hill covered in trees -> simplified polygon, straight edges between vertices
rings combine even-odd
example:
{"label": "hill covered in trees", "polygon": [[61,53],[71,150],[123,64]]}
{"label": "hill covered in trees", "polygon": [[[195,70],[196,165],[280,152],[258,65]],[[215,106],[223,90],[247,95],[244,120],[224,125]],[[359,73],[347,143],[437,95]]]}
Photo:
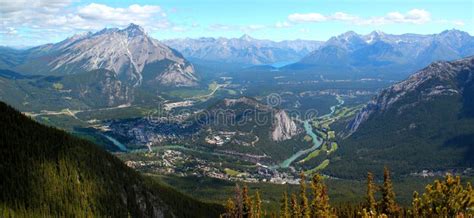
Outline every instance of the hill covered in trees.
{"label": "hill covered in trees", "polygon": [[349,136],[341,138],[340,147],[331,161],[331,165],[322,172],[328,175],[343,178],[360,178],[367,171],[377,172],[379,166],[389,166],[397,176],[413,174],[424,170],[445,172],[450,171],[470,171],[474,165],[474,56],[456,61],[450,62],[436,62],[414,74],[406,80],[393,85],[385,89],[366,106],[347,126],[345,130]]}
{"label": "hill covered in trees", "polygon": [[4,103],[0,102],[0,176],[0,217],[43,217],[47,216],[60,217],[101,217],[105,216],[116,217],[210,217],[217,217],[223,210],[221,205],[209,204],[197,201],[143,176],[126,166],[117,158],[90,142],[73,136],[63,131],[39,124]]}

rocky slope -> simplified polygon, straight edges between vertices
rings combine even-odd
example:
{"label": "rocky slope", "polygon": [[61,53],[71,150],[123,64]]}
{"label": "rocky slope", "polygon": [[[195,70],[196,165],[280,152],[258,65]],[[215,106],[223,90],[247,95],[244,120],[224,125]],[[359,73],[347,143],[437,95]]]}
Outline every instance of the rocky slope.
{"label": "rocky slope", "polygon": [[[183,58],[181,54],[147,35],[139,25],[131,24],[123,29],[111,28],[107,28],[95,33],[88,33],[73,36],[61,42],[54,44],[49,44],[37,47],[24,51],[23,56],[19,60],[20,64],[12,64],[11,69],[24,73],[37,74],[52,74],[56,75],[75,74],[89,71],[97,69],[105,69],[116,73],[117,77],[131,85],[135,86],[139,86],[146,82],[153,85],[193,86],[197,84],[197,78],[194,72],[193,65]],[[149,81],[142,81],[145,73],[147,74]]]}
{"label": "rocky slope", "polygon": [[[391,168],[399,175],[416,175],[422,171],[443,173],[453,171],[467,173],[474,164],[474,57],[470,57],[451,62],[436,62],[410,76],[407,80],[395,84],[384,90],[376,97],[359,113],[348,124],[345,131],[344,137],[340,142],[341,146],[325,173],[340,177],[351,177],[369,171],[378,171],[377,167],[386,166]],[[347,166],[358,166],[352,168]]]}
{"label": "rocky slope", "polygon": [[279,110],[275,113],[274,117],[274,121],[273,128],[271,133],[271,137],[273,141],[281,141],[286,140],[291,138],[299,133],[297,125],[295,123],[288,115],[284,110]]}
{"label": "rocky slope", "polygon": [[257,65],[270,64],[278,62],[286,62],[297,61],[318,47],[321,42],[306,40],[289,40],[277,42],[266,40],[261,40],[255,39],[247,35],[237,38],[220,38],[176,39],[163,41],[164,43],[178,50],[187,58],[209,61],[232,63],[237,63],[247,65]]}
{"label": "rocky slope", "polygon": [[411,72],[419,69],[434,61],[443,60],[452,60],[462,58],[474,54],[474,37],[470,36],[468,33],[456,30],[447,30],[437,34],[427,35],[409,34],[397,35],[387,34],[379,31],[375,31],[366,35],[360,35],[351,31],[345,33],[331,38],[316,50],[305,57],[299,62],[289,67],[294,69],[303,68],[318,68],[336,72],[344,72],[363,73],[372,72],[372,75],[379,75],[383,73],[391,73],[401,79]]}

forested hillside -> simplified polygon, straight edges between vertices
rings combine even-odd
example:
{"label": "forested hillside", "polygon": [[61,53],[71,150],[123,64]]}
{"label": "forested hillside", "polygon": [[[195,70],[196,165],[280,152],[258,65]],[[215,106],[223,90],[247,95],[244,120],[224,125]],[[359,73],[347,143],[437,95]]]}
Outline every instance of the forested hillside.
{"label": "forested hillside", "polygon": [[38,217],[43,216],[66,217],[100,217],[104,216],[117,217],[167,217],[171,216],[182,217],[217,217],[222,211],[222,206],[203,203],[195,200],[142,176],[126,166],[117,158],[88,141],[72,136],[65,132],[39,124],[0,101],[0,176],[0,216],[5,217]]}
{"label": "forested hillside", "polygon": [[338,177],[351,178],[361,178],[365,171],[377,172],[377,167],[382,165],[389,166],[397,176],[420,172],[423,170],[445,172],[454,171],[470,174],[474,163],[474,115],[473,111],[474,69],[474,56],[451,62],[435,62],[407,79],[384,90],[365,107],[349,124],[347,130],[351,135],[340,141],[342,145],[332,163],[325,173]]}

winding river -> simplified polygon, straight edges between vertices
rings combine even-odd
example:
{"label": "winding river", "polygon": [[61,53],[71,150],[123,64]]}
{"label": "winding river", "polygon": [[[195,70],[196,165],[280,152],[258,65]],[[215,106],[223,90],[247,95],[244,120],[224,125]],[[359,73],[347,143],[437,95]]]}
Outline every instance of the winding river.
{"label": "winding river", "polygon": [[305,122],[304,120],[304,128],[307,134],[311,137],[313,142],[313,146],[307,149],[301,150],[300,150],[292,155],[292,156],[285,160],[281,163],[276,166],[272,167],[275,168],[277,167],[282,168],[288,168],[292,162],[293,162],[301,156],[305,154],[307,154],[319,148],[323,143],[324,142],[322,138],[318,137],[313,131],[312,126],[307,119]]}
{"label": "winding river", "polygon": [[[279,164],[271,167],[271,168],[275,169],[276,168],[288,168],[291,164],[293,162],[297,159],[303,155],[308,154],[313,151],[317,149],[323,144],[324,140],[316,135],[313,130],[312,125],[308,122],[311,120],[305,120],[304,123],[304,128],[306,132],[306,134],[310,136],[311,137],[313,142],[313,146],[307,149],[301,150],[300,150]],[[324,118],[329,117],[333,115],[337,107],[338,107],[344,104],[344,101],[339,95],[335,98],[338,100],[338,104],[330,107],[331,112],[327,114],[321,116],[318,118]]]}
{"label": "winding river", "polygon": [[[298,151],[288,158],[280,163],[269,168],[275,169],[278,168],[287,168],[297,159],[303,155],[308,154],[313,151],[319,148],[324,142],[322,138],[317,136],[314,132],[311,123],[310,125],[310,120],[303,121],[304,127],[306,134],[310,136],[313,142],[313,146],[309,148]],[[154,148],[152,150],[161,149],[179,149],[197,152],[204,152],[202,153],[208,152],[177,145],[169,145],[167,146],[162,146]],[[127,152],[128,150],[126,146],[114,138],[103,134],[102,135],[114,144],[120,151]],[[344,104],[344,100],[339,96],[337,96],[338,104],[330,107],[331,112],[327,114],[321,116],[318,118],[323,118],[332,116],[335,112],[336,108]],[[133,152],[141,151],[138,149]],[[221,153],[217,155],[222,155]]]}
{"label": "winding river", "polygon": [[114,138],[106,135],[104,134],[100,134],[102,135],[114,144],[119,150],[123,152],[127,152],[128,150],[126,146]]}

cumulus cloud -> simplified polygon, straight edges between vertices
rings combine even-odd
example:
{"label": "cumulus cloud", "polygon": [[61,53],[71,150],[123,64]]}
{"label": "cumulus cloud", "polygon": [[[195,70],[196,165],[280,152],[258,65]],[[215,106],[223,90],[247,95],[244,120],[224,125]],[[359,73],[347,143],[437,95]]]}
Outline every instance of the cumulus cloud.
{"label": "cumulus cloud", "polygon": [[146,5],[142,6],[135,4],[131,5],[126,8],[116,8],[110,7],[106,5],[100,4],[92,3],[83,7],[80,7],[77,13],[80,17],[86,20],[93,20],[115,24],[123,24],[123,22],[129,22],[131,21],[145,24],[147,19],[149,19],[156,15],[160,15],[161,9],[159,6],[151,5]]}
{"label": "cumulus cloud", "polygon": [[292,22],[319,22],[327,20],[327,17],[321,14],[317,13],[305,13],[307,14],[293,13],[295,14],[291,14],[288,16],[288,20]]}
{"label": "cumulus cloud", "polygon": [[21,0],[0,0],[0,12],[3,16],[7,16],[13,14],[11,13],[16,13],[28,11],[36,11],[40,12],[57,11],[71,3],[71,0],[43,0],[39,1]]}
{"label": "cumulus cloud", "polygon": [[310,22],[316,23],[326,21],[336,21],[347,22],[352,24],[361,25],[380,25],[398,23],[423,24],[431,21],[431,15],[428,11],[421,9],[413,9],[405,13],[397,12],[390,12],[383,16],[364,18],[354,15],[349,14],[342,12],[337,12],[333,14],[329,15],[325,15],[317,13],[308,13],[304,14],[296,13],[288,15],[288,20],[295,23]]}
{"label": "cumulus cloud", "polygon": [[[26,30],[28,37],[37,39],[37,43],[43,43],[48,42],[43,40],[50,40],[54,38],[63,38],[71,34],[71,32],[89,31],[93,31],[101,29],[105,27],[123,27],[133,22],[142,26],[148,31],[155,31],[161,29],[172,29],[174,26],[167,18],[165,13],[159,5],[141,5],[135,4],[124,7],[112,7],[102,4],[92,3],[85,5],[76,7],[71,4],[72,0],[43,0],[39,1],[17,0],[0,0],[0,11],[2,19],[0,23],[0,29],[5,30],[0,32],[4,39],[2,43],[6,43],[9,41],[20,41],[12,37],[13,34],[20,35],[16,37],[22,37],[23,32],[18,29]],[[41,37],[36,37],[36,35],[41,35]]]}

